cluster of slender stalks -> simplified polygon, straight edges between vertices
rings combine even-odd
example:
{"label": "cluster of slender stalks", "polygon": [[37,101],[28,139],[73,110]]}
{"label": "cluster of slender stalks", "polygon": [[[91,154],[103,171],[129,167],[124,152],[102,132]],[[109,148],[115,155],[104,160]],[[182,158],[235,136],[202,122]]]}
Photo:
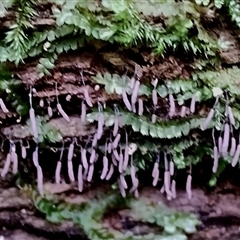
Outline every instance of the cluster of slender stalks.
{"label": "cluster of slender stalks", "polygon": [[[135,113],[137,112],[139,116],[142,116],[144,112],[144,101],[142,98],[138,98],[139,94],[139,89],[141,85],[139,80],[135,78],[135,76],[134,75],[131,79],[130,84],[131,94],[132,95],[128,96],[127,91],[128,83],[126,83],[126,89],[122,88],[122,98],[125,105],[128,110],[133,112]],[[152,97],[151,95],[153,108],[156,111],[158,104],[158,93],[157,91],[158,79],[155,79],[152,83],[153,87],[152,92]],[[177,115],[176,106],[175,100],[173,94],[169,94],[168,100],[169,106],[169,112],[168,114],[170,118],[176,115]],[[189,109],[191,113],[195,113],[196,103],[196,94],[193,94],[191,100],[190,106]],[[182,105],[181,109],[180,114],[181,117],[185,117],[187,113],[188,109],[185,105]],[[153,112],[151,119],[152,123],[156,123],[157,117],[158,116],[154,113]]]}
{"label": "cluster of slender stalks", "polygon": [[[212,171],[215,173],[217,172],[219,160],[220,157],[225,157],[229,154],[232,158],[233,156],[231,164],[234,168],[239,161],[240,151],[240,136],[239,134],[238,146],[234,133],[235,119],[233,114],[232,109],[229,105],[229,100],[228,93],[226,92],[224,93],[226,102],[225,109],[225,113],[220,132],[218,136],[216,141],[215,131],[214,127],[212,131],[213,144],[214,142],[213,155],[214,159]],[[217,95],[215,103],[214,105],[208,114],[207,118],[205,120],[202,125],[202,129],[205,130],[208,125],[213,118],[221,95]]]}
{"label": "cluster of slender stalks", "polygon": [[[133,155],[136,150],[134,144],[130,144],[128,140],[128,132],[122,127],[121,114],[114,103],[115,119],[110,138],[106,140],[104,152],[102,159],[102,168],[100,176],[101,180],[110,180],[113,174],[118,171],[118,178],[117,182],[122,196],[126,197],[126,190],[138,197],[138,190],[139,182],[136,171],[136,167],[133,162]],[[99,140],[103,138],[105,122],[103,113],[105,107],[98,101],[98,118],[97,131],[91,139],[90,156],[88,152],[87,144],[80,146],[81,155],[81,159],[78,166],[77,177],[78,188],[81,193],[83,190],[84,182],[91,182],[94,174],[95,166],[94,164],[98,161],[99,157],[97,150]],[[32,104],[32,96],[36,89],[30,88],[29,99],[30,106],[29,113],[33,137],[36,143],[36,147],[32,154],[33,163],[37,170],[37,184],[40,194],[43,194],[43,176],[42,169],[38,161],[38,131],[35,113]],[[167,155],[171,156],[164,151],[164,161],[165,165],[164,182],[160,192],[166,193],[168,199],[176,198],[176,183],[174,179],[174,163],[172,159],[169,162]],[[143,115],[144,108],[142,99],[138,98],[138,92],[140,84],[139,80],[132,76],[130,84],[132,91],[130,102],[126,91],[122,89],[122,98],[128,110],[136,113],[136,104],[138,101],[138,115]],[[18,156],[16,152],[15,142],[10,141],[10,149],[3,169],[1,173],[2,178],[6,175],[9,170],[11,162],[13,162],[13,174],[17,173],[18,167]],[[77,143],[77,139],[73,138],[68,150],[67,161],[68,175],[70,182],[76,182],[72,161]],[[87,88],[84,88],[84,99],[81,105],[81,121],[85,123],[86,119],[87,106],[91,108],[93,104],[89,95]],[[61,183],[61,173],[63,153],[66,148],[63,143],[60,152],[60,158],[57,163],[55,173],[55,183]],[[159,162],[160,158],[159,152],[152,172],[153,182],[153,186],[156,186],[160,178]],[[60,115],[68,122],[70,122],[70,118],[63,109],[58,99],[57,83],[55,86],[57,103],[56,107]],[[158,97],[156,89],[158,81],[153,82],[152,99],[153,105],[155,108],[158,104]],[[175,100],[171,94],[169,100],[170,107],[169,116],[174,116],[175,112]],[[130,189],[125,178],[125,172],[130,169],[131,183],[132,187]],[[190,174],[187,183],[187,189],[188,197],[191,198],[191,181]],[[21,155],[24,160],[26,157],[26,147],[21,144]],[[190,108],[191,112],[195,112],[195,97],[193,95]],[[48,115],[52,118],[53,111],[48,100]],[[184,116],[187,108],[183,105],[181,115]],[[3,111],[7,111],[3,101],[0,101]],[[156,115],[152,114],[152,122],[156,123]],[[41,99],[39,104],[42,108],[45,102]],[[82,72],[80,72],[82,77],[83,85],[85,85],[83,78]]]}
{"label": "cluster of slender stalks", "polygon": [[[114,119],[113,129],[110,129],[110,135],[107,139],[104,134],[105,128],[104,110],[106,106],[98,101],[98,117],[96,133],[90,137],[87,143],[83,144],[79,144],[76,137],[72,138],[68,148],[67,161],[68,179],[72,182],[77,182],[79,191],[82,192],[84,187],[85,182],[91,182],[96,168],[95,163],[101,159],[102,167],[100,174],[100,178],[107,181],[111,179],[113,174],[118,176],[117,181],[118,186],[123,197],[125,197],[127,190],[138,198],[139,192],[138,193],[139,182],[136,165],[134,165],[134,154],[136,147],[134,144],[129,142],[129,136],[127,131],[124,127],[121,120],[122,116],[116,104],[114,104],[115,120]],[[152,174],[153,180],[152,185],[156,186],[161,178],[163,179],[162,193],[166,193],[168,200],[176,198],[176,186],[174,166],[174,160],[169,152],[157,152]],[[130,83],[131,94],[129,95],[126,89],[122,88],[122,99],[127,109],[141,116],[144,114],[144,101],[139,95],[140,80],[134,75],[126,86]],[[44,194],[43,187],[43,176],[42,169],[38,161],[38,131],[36,118],[32,103],[32,96],[35,90],[34,88],[30,88],[29,99],[30,106],[29,113],[33,138],[36,144],[35,149],[32,154],[33,163],[37,170],[37,184],[40,194]],[[224,131],[222,144],[219,148],[218,155],[214,154],[214,173],[217,168],[219,152],[224,156],[228,148],[225,143],[229,140],[229,132],[230,126],[234,124],[234,119],[230,108],[227,102],[226,109],[226,118],[224,124]],[[11,162],[13,162],[13,173],[16,173],[18,168],[18,156],[16,153],[15,143],[10,140],[10,149],[1,174],[3,178],[9,170]],[[81,105],[81,122],[86,122],[87,107],[92,108],[93,103],[87,88],[84,88],[84,98]],[[60,150],[60,157],[57,163],[55,173],[55,182],[59,184],[63,181],[61,177],[63,153],[66,148],[64,141]],[[59,102],[57,84],[55,86],[57,103],[56,108],[61,116],[68,122],[70,122],[70,118],[64,110]],[[158,104],[158,94],[156,88],[159,80],[155,80],[152,84],[153,85],[152,94],[152,105],[156,111]],[[168,98],[169,106],[169,116],[170,118],[176,115],[176,105],[174,97],[171,93]],[[80,158],[76,175],[73,167],[73,157],[78,145],[80,148]],[[186,190],[189,200],[192,196],[191,187],[192,177],[190,169],[186,184]],[[205,129],[214,115],[214,109],[218,102],[218,97],[214,107],[210,112],[202,128]],[[196,95],[193,94],[189,108],[191,113],[195,113],[196,103]],[[165,169],[163,178],[160,176],[160,158],[164,160],[164,165]],[[106,143],[102,154],[98,154],[100,140]],[[26,159],[26,147],[21,144],[21,150],[22,158]],[[183,118],[186,114],[187,108],[184,104],[181,109],[181,115]],[[235,154],[233,163],[236,164],[235,159],[239,157],[240,151],[240,144]],[[48,116],[52,117],[53,111],[49,103],[48,106]],[[125,180],[128,171],[131,177],[131,183]],[[0,102],[3,111],[8,111],[2,100]],[[152,114],[152,122],[156,123],[156,115]],[[41,98],[39,106],[44,107],[44,102]],[[83,84],[85,87],[82,72],[80,72]],[[214,153],[216,152],[216,143],[214,146]],[[222,133],[218,140],[221,141]],[[65,100],[69,101],[69,95]],[[234,136],[231,141],[235,141]],[[236,151],[231,149],[231,153]]]}

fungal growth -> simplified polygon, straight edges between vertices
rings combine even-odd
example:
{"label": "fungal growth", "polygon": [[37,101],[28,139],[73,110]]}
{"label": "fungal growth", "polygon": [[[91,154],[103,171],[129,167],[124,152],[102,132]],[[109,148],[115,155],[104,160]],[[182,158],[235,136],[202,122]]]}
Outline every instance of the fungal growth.
{"label": "fungal growth", "polygon": [[129,111],[132,111],[132,107],[129,101],[126,91],[123,89],[122,91],[122,95],[123,101],[126,107]]}
{"label": "fungal growth", "polygon": [[236,140],[233,134],[233,129],[231,125],[231,133],[232,137],[231,138],[231,146],[229,154],[230,156],[234,156],[236,149]]}
{"label": "fungal growth", "polygon": [[84,168],[85,172],[88,172],[89,165],[87,159],[87,152],[86,148],[81,148],[81,158],[82,164]]}
{"label": "fungal growth", "polygon": [[85,85],[85,81],[83,75],[83,71],[81,71],[79,72],[81,77],[83,86],[84,86],[83,91],[84,98],[86,102],[89,107],[93,107],[93,104],[92,104],[90,96],[88,90],[87,86]]}
{"label": "fungal growth", "polygon": [[196,94],[193,94],[191,101],[190,108],[190,112],[193,113],[195,112],[196,98]]}
{"label": "fungal growth", "polygon": [[[58,185],[63,182],[61,174],[63,163],[63,152],[67,151],[67,180],[77,185],[79,192],[83,191],[84,185],[92,183],[96,177],[104,181],[117,179],[117,184],[123,198],[129,192],[136,197],[140,196],[138,190],[141,179],[138,179],[139,166],[137,164],[144,151],[151,157],[154,150],[153,165],[151,170],[152,180],[152,186],[157,187],[162,183],[161,192],[165,194],[168,200],[176,198],[176,178],[177,166],[173,160],[177,153],[169,151],[169,144],[166,140],[162,141],[162,139],[172,139],[171,134],[162,128],[163,130],[158,129],[161,124],[162,118],[159,112],[159,107],[158,84],[157,78],[152,84],[153,88],[151,88],[148,94],[150,101],[144,97],[139,95],[139,90],[141,86],[140,79],[136,79],[134,75],[127,84],[127,77],[123,78],[124,85],[121,92],[123,104],[127,109],[123,109],[115,101],[107,106],[106,101],[98,97],[97,100],[97,108],[93,108],[93,103],[84,81],[82,72],[80,72],[84,89],[83,95],[84,99],[80,100],[79,107],[81,121],[84,126],[89,124],[89,116],[94,113],[95,115],[94,119],[96,128],[94,133],[89,134],[87,141],[83,136],[73,137],[65,136],[60,150],[60,155],[56,164],[55,175],[55,181]],[[239,142],[236,144],[236,138],[234,134],[235,120],[227,93],[216,96],[215,103],[201,126],[204,129],[208,128],[215,114],[219,114],[219,107],[222,101],[221,97],[224,96],[225,110],[221,121],[221,125],[212,130],[213,148],[213,165],[212,169],[213,173],[217,173],[219,161],[220,157],[232,156],[232,166],[236,166],[239,160],[240,152]],[[32,154],[33,163],[37,171],[37,188],[41,195],[43,194],[43,172],[38,160],[39,148],[39,137],[35,112],[32,105],[32,89],[30,89],[29,99],[30,107],[29,112],[33,138],[36,146]],[[167,105],[168,116],[168,120],[163,123],[167,125],[172,117],[188,118],[187,113],[187,108],[184,104],[179,112],[173,96],[177,97],[171,89],[166,97],[169,107]],[[10,149],[7,155],[4,167],[1,173],[2,177],[6,176],[12,162],[13,164],[12,172],[16,174],[18,170],[18,156],[16,152],[16,143],[10,140]],[[144,137],[139,140],[139,132],[144,135],[155,134],[154,136],[160,136],[159,142],[150,144],[156,144],[155,149],[149,151],[148,147],[142,149],[142,145],[145,141]],[[56,82],[55,87],[55,92],[57,104],[56,109],[66,122],[70,122],[70,118],[64,110],[59,102],[59,93]],[[188,199],[192,199],[192,168],[190,165],[190,170],[187,176],[186,189]],[[193,93],[189,109],[191,113],[195,113],[196,109],[196,94]],[[27,146],[23,145],[23,140],[19,141],[21,149],[21,155],[23,159],[27,158]],[[53,111],[50,105],[50,99],[48,95],[47,103],[49,117],[53,117]],[[44,108],[43,100],[41,97],[39,105]],[[78,161],[77,169],[74,169],[75,161]],[[127,93],[129,91],[131,99],[130,101]],[[160,174],[163,165],[163,175]],[[66,100],[70,101],[70,94]],[[160,165],[160,159],[163,160]],[[174,132],[175,128],[170,131]]]}
{"label": "fungal growth", "polygon": [[192,180],[191,169],[190,172],[188,176],[187,177],[186,186],[186,190],[189,201],[192,197]]}
{"label": "fungal growth", "polygon": [[36,121],[35,112],[32,106],[32,86],[30,89],[29,98],[30,108],[29,113],[31,125],[34,138],[36,138],[37,140],[38,136],[37,125]]}
{"label": "fungal growth", "polygon": [[86,119],[86,106],[84,102],[85,101],[82,101],[81,106],[81,121],[84,123]]}
{"label": "fungal growth", "polygon": [[[99,184],[108,184],[121,193],[122,197],[130,195],[138,197],[143,184],[149,183],[169,201],[175,199],[179,194],[176,188],[182,179],[189,201],[193,197],[192,182],[195,170],[210,163],[211,180],[208,185],[214,185],[227,164],[238,167],[240,156],[240,88],[239,43],[239,31],[235,28],[240,25],[239,11],[240,7],[240,0],[201,0],[169,1],[165,0],[131,1],[127,0],[115,1],[106,0],[78,1],[57,0],[45,1],[10,0],[0,2],[0,12],[2,37],[0,43],[0,115],[2,150],[3,159],[0,165],[0,176],[8,180],[12,173],[23,182],[29,181],[42,196],[46,193],[44,183],[55,180],[54,187],[64,187],[65,182],[74,194],[79,190],[79,196],[91,187]],[[172,231],[180,235],[179,228],[171,225],[160,231],[167,239]],[[222,36],[227,36],[228,42],[235,44],[222,44]],[[101,231],[96,227],[91,233],[95,234]],[[90,239],[101,239],[94,236],[86,236]],[[51,214],[52,220],[57,220],[55,214]],[[235,19],[234,26],[229,19]],[[211,27],[206,26],[210,20]]]}
{"label": "fungal growth", "polygon": [[156,160],[154,164],[154,166],[152,172],[153,181],[152,184],[154,186],[156,186],[159,180],[160,173],[159,168],[160,155],[158,152],[156,155]]}
{"label": "fungal growth", "polygon": [[78,166],[78,188],[79,192],[82,192],[83,190],[83,168],[81,164],[81,162]]}
{"label": "fungal growth", "polygon": [[171,177],[169,166],[169,162],[167,158],[167,154],[168,153],[164,152],[164,164],[165,168],[164,177],[164,188],[167,195],[167,199],[170,200],[171,200],[172,194],[170,189]]}
{"label": "fungal growth", "polygon": [[12,170],[13,174],[16,174],[18,171],[18,156],[16,152],[16,144],[15,146],[14,142],[10,141],[11,151],[11,160],[13,164],[13,166]]}
{"label": "fungal growth", "polygon": [[174,98],[172,94],[170,94],[169,97],[169,105],[170,103],[169,116],[171,117],[175,115],[176,109],[175,110],[176,106],[175,108],[175,102]]}
{"label": "fungal growth", "polygon": [[235,167],[239,161],[240,153],[240,132],[239,134],[238,143],[234,156],[232,160],[232,167]]}
{"label": "fungal growth", "polygon": [[44,193],[43,186],[43,175],[41,166],[39,165],[38,156],[39,158],[38,153],[38,149],[39,151],[38,145],[36,145],[35,149],[32,155],[32,159],[35,167],[36,167],[37,171],[37,187],[40,194],[41,195],[45,194]]}
{"label": "fungal growth", "polygon": [[113,136],[114,137],[116,137],[117,133],[118,135],[119,129],[120,128],[122,127],[121,115],[119,111],[119,109],[118,109],[116,104],[114,104],[114,110],[115,116],[114,121]]}
{"label": "fungal growth", "polygon": [[134,109],[136,109],[135,103],[136,105],[139,89],[140,85],[140,81],[138,80],[136,80],[134,85],[131,97],[131,104],[133,112],[135,112]]}
{"label": "fungal growth", "polygon": [[4,113],[8,113],[9,111],[6,106],[1,97],[0,100],[0,106],[2,110]]}
{"label": "fungal growth", "polygon": [[43,108],[44,106],[44,100],[42,99],[40,99],[39,104],[39,106]]}
{"label": "fungal growth", "polygon": [[20,139],[21,152],[21,156],[24,160],[25,159],[27,155],[26,146],[23,145],[23,141],[21,140]]}
{"label": "fungal growth", "polygon": [[[55,167],[55,183],[60,184],[65,180],[78,187],[79,192],[83,192],[85,185],[90,186],[96,179],[104,181],[115,181],[123,197],[129,193],[139,197],[140,176],[143,169],[149,171],[149,162],[154,162],[150,169],[152,186],[157,188],[161,187],[160,192],[164,194],[169,201],[177,197],[176,185],[178,168],[182,168],[183,165],[189,166],[189,162],[185,163],[185,156],[191,155],[200,140],[198,135],[200,126],[204,130],[208,128],[212,129],[213,146],[212,151],[213,160],[212,173],[218,173],[219,158],[232,157],[232,166],[236,166],[240,156],[240,141],[236,139],[237,125],[228,92],[221,93],[215,96],[215,103],[202,123],[202,116],[197,116],[195,112],[201,108],[200,104],[196,107],[196,102],[199,101],[197,91],[192,94],[190,86],[187,95],[183,97],[183,91],[177,84],[176,88],[160,81],[156,78],[151,83],[145,84],[146,79],[141,79],[135,75],[131,78],[124,76],[108,74],[104,89],[108,88],[108,93],[112,97],[108,100],[103,87],[98,85],[104,85],[104,76],[92,84],[94,91],[90,91],[91,87],[87,85],[83,77],[83,69],[80,73],[79,92],[76,97],[72,98],[73,92],[69,89],[62,91],[63,87],[58,88],[56,81],[54,91],[55,99],[57,103],[56,107],[52,109],[48,92],[46,100],[49,118],[45,118],[50,122],[54,121],[56,110],[64,120],[63,128],[69,127],[69,130],[59,128],[62,139],[62,148],[56,147],[60,143],[56,141],[51,143],[60,155]],[[28,159],[28,153],[32,153],[32,160],[36,170],[38,191],[43,195],[43,171],[38,158],[41,153],[41,135],[44,127],[39,116],[36,120],[35,111],[44,111],[44,104],[43,95],[39,96],[39,103],[40,107],[33,108],[32,97],[35,89],[30,88],[29,99],[29,111],[31,130],[27,140],[11,138],[8,152],[1,176],[5,178],[13,162],[12,171],[15,175],[18,170],[18,156],[16,150],[16,144],[20,145],[22,159]],[[74,127],[74,116],[70,123],[70,117],[63,108],[59,101],[63,96],[66,100],[66,104],[74,103],[77,109],[67,108],[69,113],[77,113],[76,134],[71,134]],[[192,199],[192,165],[187,175],[186,190],[188,199]],[[29,147],[22,143],[26,141],[34,144],[34,151]],[[190,97],[191,101],[189,108],[184,101]],[[63,167],[66,163],[67,176],[64,175]],[[106,86],[113,77],[113,86]],[[211,121],[218,121],[218,124],[213,125]],[[86,129],[86,133],[82,134],[82,128]],[[68,156],[64,159],[64,151]],[[205,134],[210,138],[211,134]],[[103,90],[104,94],[100,95]]]}
{"label": "fungal growth", "polygon": [[186,106],[182,106],[181,108],[181,112],[180,115],[182,118],[186,116],[186,110],[187,110]]}
{"label": "fungal growth", "polygon": [[50,102],[48,99],[47,103],[48,101],[48,108],[47,106],[48,116],[51,118],[53,115],[53,111],[50,104]]}
{"label": "fungal growth", "polygon": [[8,172],[10,167],[11,161],[11,155],[12,154],[8,153],[6,158],[4,166],[1,172],[1,177],[3,177],[4,178]]}
{"label": "fungal growth", "polygon": [[75,180],[73,169],[73,165],[72,161],[74,152],[74,145],[76,140],[75,137],[69,147],[68,152],[67,161],[68,159],[68,175],[71,182],[74,182]]}
{"label": "fungal growth", "polygon": [[212,135],[214,146],[213,153],[214,161],[212,170],[214,174],[215,172],[216,174],[218,167],[219,155],[218,151],[218,147],[217,147],[215,138],[214,133],[214,128],[212,131]]}
{"label": "fungal growth", "polygon": [[144,108],[143,101],[142,99],[138,99],[138,115],[141,116],[143,115]]}
{"label": "fungal growth", "polygon": [[[109,162],[107,157],[106,154],[107,156],[106,147],[105,148],[105,152],[105,153],[103,157],[103,167],[102,172],[100,177],[102,180],[106,178],[108,171],[109,166]],[[108,143],[106,141],[106,144],[105,145]]]}
{"label": "fungal growth", "polygon": [[64,149],[64,141],[60,150],[60,155],[59,159],[57,163],[55,174],[55,182],[58,184],[60,184],[61,180],[61,172],[62,164],[62,160]]}
{"label": "fungal growth", "polygon": [[125,145],[124,149],[123,162],[123,171],[126,171],[129,161],[129,148],[128,143],[129,145],[128,140],[128,135],[126,129],[125,132]]}
{"label": "fungal growth", "polygon": [[219,101],[220,96],[217,96],[215,100],[214,106],[212,108],[208,114],[207,117],[204,121],[201,127],[203,131],[204,130],[206,129],[213,118],[215,113],[215,110]]}
{"label": "fungal growth", "polygon": [[100,140],[103,134],[104,123],[104,119],[103,108],[101,104],[99,102],[98,105],[98,121],[97,136],[97,140]]}
{"label": "fungal growth", "polygon": [[59,102],[58,96],[57,83],[55,85],[56,97],[57,103],[57,107],[58,111],[67,122],[70,122],[70,118],[69,117],[63,109],[60,103]]}
{"label": "fungal growth", "polygon": [[215,173],[217,172],[219,160],[219,157],[225,157],[228,155],[233,157],[232,160],[232,166],[235,167],[239,160],[240,152],[240,148],[239,143],[237,147],[236,144],[236,139],[234,135],[235,119],[233,114],[232,109],[229,105],[230,101],[229,100],[229,94],[226,90],[224,93],[221,91],[217,91],[219,92],[216,97],[214,106],[213,107],[208,114],[207,118],[204,121],[202,125],[202,129],[206,129],[210,123],[213,118],[217,108],[220,103],[219,104],[220,97],[224,97],[225,106],[225,110],[224,117],[222,121],[221,127],[217,143],[216,142],[215,135],[215,131],[214,127],[212,130],[213,148],[213,159],[214,159],[212,171]]}

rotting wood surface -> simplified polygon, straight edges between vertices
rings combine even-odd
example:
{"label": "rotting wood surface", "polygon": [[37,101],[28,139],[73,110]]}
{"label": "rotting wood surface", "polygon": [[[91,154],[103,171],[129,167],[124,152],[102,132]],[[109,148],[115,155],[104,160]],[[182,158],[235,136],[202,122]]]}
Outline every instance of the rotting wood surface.
{"label": "rotting wood surface", "polygon": [[[170,207],[181,211],[192,212],[198,215],[203,224],[198,227],[198,232],[189,237],[189,240],[236,240],[240,238],[239,224],[240,222],[240,213],[239,209],[240,201],[240,189],[229,185],[222,188],[219,187],[211,193],[207,193],[199,189],[193,189],[193,197],[191,201],[187,200],[185,191],[181,190],[177,192],[178,198],[169,202],[166,199],[157,189],[150,188],[146,188],[140,192],[141,197],[150,197],[153,202],[162,201]],[[46,240],[50,239],[61,240],[70,239],[87,240],[83,233],[79,227],[70,222],[65,222],[55,225],[46,221],[42,215],[36,212],[32,203],[27,195],[23,191],[11,186],[5,182],[5,189],[1,188],[0,209],[0,224],[1,226],[0,235],[4,236],[6,240],[11,240],[20,239],[23,235],[25,240]],[[132,224],[128,217],[127,211],[123,211],[112,215],[104,221],[105,225],[118,230],[125,230],[138,231],[138,223]],[[79,200],[77,195],[73,195],[67,200],[75,203]],[[85,192],[80,199],[89,198],[89,192]],[[54,185],[51,185],[52,190],[54,191]],[[148,230],[147,226],[142,229]]]}

